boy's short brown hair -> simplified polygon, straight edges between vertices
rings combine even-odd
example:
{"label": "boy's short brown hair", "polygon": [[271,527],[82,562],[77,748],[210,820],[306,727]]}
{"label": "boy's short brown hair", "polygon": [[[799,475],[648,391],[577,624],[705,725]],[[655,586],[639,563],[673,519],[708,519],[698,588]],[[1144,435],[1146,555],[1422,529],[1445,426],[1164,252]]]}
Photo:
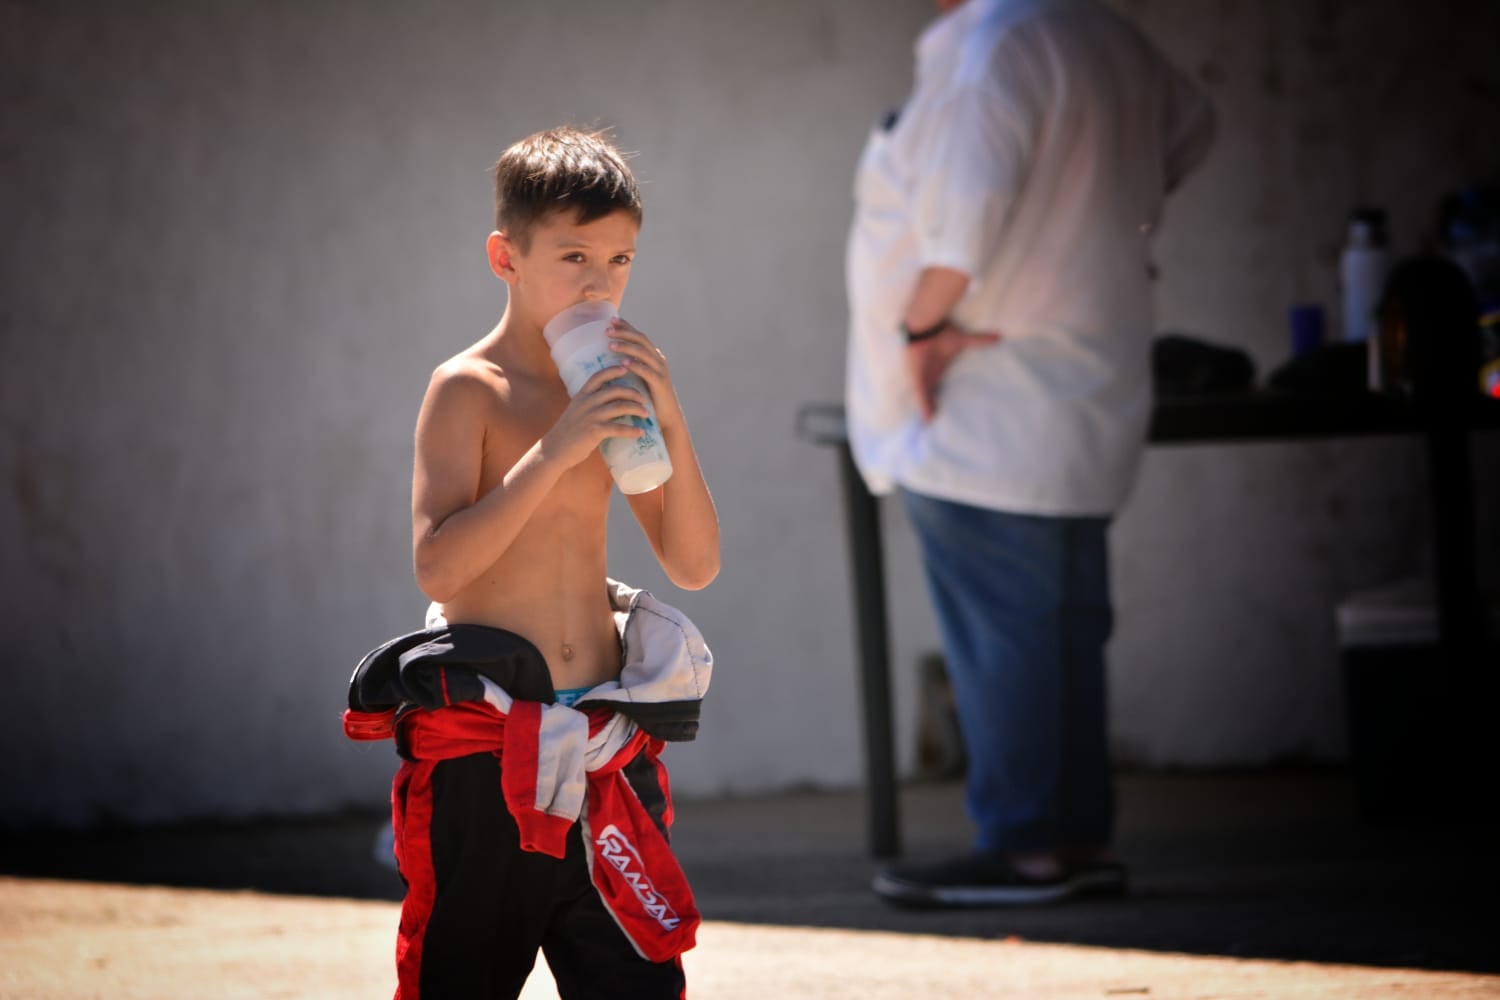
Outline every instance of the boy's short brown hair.
{"label": "boy's short brown hair", "polygon": [[629,213],[639,226],[643,214],[638,186],[622,155],[604,131],[586,131],[571,127],[559,127],[534,134],[507,148],[494,166],[495,194],[495,228],[508,234],[524,252],[528,247],[533,226],[553,212],[573,210],[578,223],[587,224],[619,210]]}

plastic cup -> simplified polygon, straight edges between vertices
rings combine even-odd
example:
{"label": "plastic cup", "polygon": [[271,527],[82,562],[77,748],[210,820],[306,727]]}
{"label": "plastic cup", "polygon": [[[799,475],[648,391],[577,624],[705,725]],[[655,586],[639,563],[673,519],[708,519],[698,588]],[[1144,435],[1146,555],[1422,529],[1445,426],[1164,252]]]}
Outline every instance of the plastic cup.
{"label": "plastic cup", "polygon": [[[618,365],[622,357],[610,350],[608,328],[616,312],[611,302],[582,302],[557,314],[544,325],[543,333],[570,396],[574,395],[596,371]],[[642,429],[639,437],[608,437],[601,443],[600,451],[619,489],[626,495],[649,492],[664,483],[672,475],[672,467],[655,416],[654,405],[644,381],[631,372],[614,381],[631,385],[644,395],[648,417],[621,417],[619,422]]]}

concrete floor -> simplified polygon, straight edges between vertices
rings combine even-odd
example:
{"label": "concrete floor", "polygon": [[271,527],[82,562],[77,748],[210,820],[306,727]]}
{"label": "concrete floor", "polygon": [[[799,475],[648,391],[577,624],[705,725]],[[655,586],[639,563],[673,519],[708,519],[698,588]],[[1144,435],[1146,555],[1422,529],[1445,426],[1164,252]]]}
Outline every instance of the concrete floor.
{"label": "concrete floor", "polygon": [[[707,922],[688,964],[700,996],[829,996],[1102,996],[1500,996],[1500,917],[1494,904],[1500,881],[1491,857],[1500,828],[1472,821],[1373,826],[1359,820],[1348,775],[1323,771],[1196,775],[1122,774],[1120,848],[1132,868],[1133,890],[1127,898],[1026,909],[952,912],[899,910],[879,902],[866,889],[877,864],[865,855],[864,798],[856,793],[810,793],[680,804],[674,839]],[[72,993],[9,985],[5,948],[65,905],[40,906],[36,898],[96,883],[235,889],[336,899],[295,901],[338,910],[304,918],[334,937],[344,919],[388,979],[398,879],[371,857],[380,816],[346,816],[322,819],[80,835],[38,833],[0,837],[0,872],[21,878],[0,884],[0,969],[0,997],[124,995],[83,985]],[[909,857],[962,849],[969,834],[957,785],[912,785],[902,792],[903,832]],[[735,992],[752,975],[787,983],[779,992]],[[272,908],[295,900],[238,893],[223,899]],[[542,970],[526,997],[551,995]],[[86,919],[61,936],[91,933]],[[381,901],[372,912],[349,899]],[[287,943],[275,937],[264,957]],[[283,991],[250,995],[326,995]],[[34,879],[70,880],[61,888]]]}

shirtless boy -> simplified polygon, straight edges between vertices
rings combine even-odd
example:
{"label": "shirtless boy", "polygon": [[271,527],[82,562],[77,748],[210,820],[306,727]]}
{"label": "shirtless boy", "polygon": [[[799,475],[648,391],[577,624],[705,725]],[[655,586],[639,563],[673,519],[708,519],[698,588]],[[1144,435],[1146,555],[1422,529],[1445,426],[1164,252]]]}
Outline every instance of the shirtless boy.
{"label": "shirtless boy", "polygon": [[[581,301],[607,300],[619,308],[631,274],[642,213],[636,182],[617,149],[601,134],[563,128],[535,134],[507,149],[495,166],[495,227],[486,244],[491,270],[508,286],[508,304],[493,331],[434,371],[416,423],[412,542],[417,583],[451,625],[481,625],[517,634],[539,649],[559,702],[621,676],[622,644],[606,579],[606,524],[613,483],[598,448],[606,437],[641,433],[622,419],[647,414],[636,390],[610,381],[630,370],[648,387],[674,472],[662,487],[626,499],[670,581],[686,590],[702,589],[716,577],[720,562],[718,520],[664,356],[644,332],[620,318],[610,328],[619,366],[598,372],[570,400],[541,331],[551,316]],[[435,897],[425,931],[411,936],[404,915],[402,948],[423,953],[402,970],[403,989],[426,1000],[516,995],[540,946],[566,997],[679,997],[684,989],[680,961],[651,962],[636,952],[590,886],[575,825],[563,860],[515,848],[514,823],[504,813],[496,755],[481,753],[440,762],[432,773],[432,847]],[[475,863],[477,851],[512,855]]]}

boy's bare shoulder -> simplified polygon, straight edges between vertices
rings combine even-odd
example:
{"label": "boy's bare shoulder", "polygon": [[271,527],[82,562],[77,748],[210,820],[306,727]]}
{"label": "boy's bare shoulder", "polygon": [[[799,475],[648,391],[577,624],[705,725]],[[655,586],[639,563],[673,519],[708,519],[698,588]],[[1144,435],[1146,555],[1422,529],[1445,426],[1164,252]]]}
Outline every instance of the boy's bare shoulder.
{"label": "boy's bare shoulder", "polygon": [[418,413],[416,432],[419,450],[442,452],[476,436],[485,437],[496,427],[509,424],[513,418],[509,380],[500,365],[470,350],[453,356],[440,364],[433,370]]}
{"label": "boy's bare shoulder", "polygon": [[439,364],[432,373],[431,384],[436,385],[452,382],[462,385],[476,385],[491,386],[506,383],[507,378],[502,366],[486,357],[476,348],[470,348],[451,357]]}
{"label": "boy's bare shoulder", "polygon": [[509,379],[500,365],[471,349],[453,356],[437,366],[432,373],[427,392],[429,404],[438,399],[451,399],[455,402],[504,401],[509,395]]}

